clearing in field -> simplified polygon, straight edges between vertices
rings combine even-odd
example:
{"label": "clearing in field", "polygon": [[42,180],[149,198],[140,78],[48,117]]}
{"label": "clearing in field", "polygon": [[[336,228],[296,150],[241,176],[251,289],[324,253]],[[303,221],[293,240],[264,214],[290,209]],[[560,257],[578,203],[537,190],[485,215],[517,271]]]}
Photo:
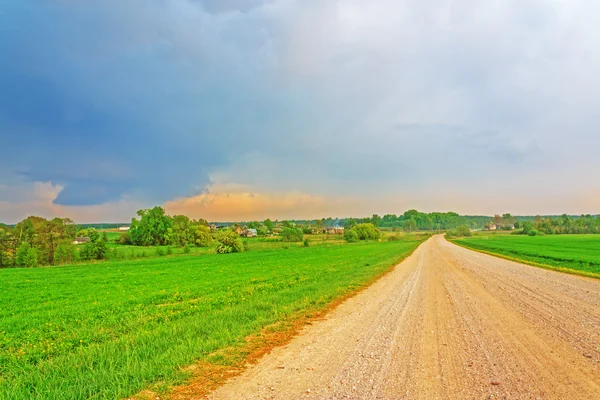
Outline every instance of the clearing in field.
{"label": "clearing in field", "polygon": [[7,269],[0,272],[0,398],[47,399],[124,398],[160,382],[165,388],[185,380],[190,374],[182,368],[199,361],[227,363],[228,360],[211,359],[209,355],[223,348],[242,348],[248,335],[256,334],[265,326],[323,308],[334,299],[351,292],[386,272],[415,249],[425,238],[412,236],[399,241],[347,244],[281,247],[228,255],[183,256],[38,269]]}
{"label": "clearing in field", "polygon": [[600,235],[551,235],[545,236],[495,235],[481,236],[452,240],[457,244],[469,248],[547,268],[569,272],[587,276],[600,277]]}

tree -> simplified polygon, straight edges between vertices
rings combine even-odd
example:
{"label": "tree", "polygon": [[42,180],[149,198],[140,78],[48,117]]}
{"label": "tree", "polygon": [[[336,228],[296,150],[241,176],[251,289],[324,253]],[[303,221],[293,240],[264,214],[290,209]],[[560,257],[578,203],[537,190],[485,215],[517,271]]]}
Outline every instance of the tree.
{"label": "tree", "polygon": [[265,219],[267,220],[263,221],[264,226],[266,227],[269,232],[272,232],[274,228],[274,223],[269,219]]}
{"label": "tree", "polygon": [[523,228],[522,230],[522,234],[527,235],[533,230],[534,230],[534,225],[532,222],[528,221],[524,221],[522,224]]}
{"label": "tree", "polygon": [[167,244],[168,229],[172,227],[172,218],[165,214],[165,211],[162,207],[158,206],[151,209],[140,210],[136,213],[140,218],[139,222],[136,218],[133,218],[130,230],[130,234],[131,240],[134,245],[150,246],[163,245]]}
{"label": "tree", "polygon": [[316,220],[315,221],[315,225],[318,231],[321,232],[323,230],[324,224],[323,220],[322,219],[318,219]]}
{"label": "tree", "polygon": [[89,232],[90,236],[90,242],[86,243],[81,249],[79,254],[81,259],[86,260],[100,260],[105,259],[108,252],[107,241],[106,235],[100,236],[98,232],[94,229],[90,228]]}
{"label": "tree", "polygon": [[411,219],[408,219],[403,222],[403,227],[404,231],[408,232],[412,232],[417,230],[417,224],[415,219],[413,218],[409,218]]}
{"label": "tree", "polygon": [[353,228],[353,227],[357,225],[357,221],[353,218],[350,218],[345,222],[344,227],[345,230],[349,230]]}
{"label": "tree", "polygon": [[301,229],[294,228],[290,227],[285,227],[287,228],[284,228],[281,234],[281,240],[284,242],[301,242],[303,239],[303,233]]}
{"label": "tree", "polygon": [[210,228],[204,225],[198,224],[192,226],[193,238],[193,244],[199,247],[206,247],[210,246],[213,240],[211,234]]}
{"label": "tree", "polygon": [[18,240],[14,235],[12,230],[6,226],[0,226],[0,268],[15,265],[15,256],[18,244]]}
{"label": "tree", "polygon": [[16,259],[16,263],[18,266],[31,267],[36,267],[38,264],[37,252],[35,248],[31,246],[28,242],[23,242],[19,247],[17,253]]}
{"label": "tree", "polygon": [[377,227],[381,226],[382,222],[382,218],[378,215],[374,213],[371,219],[371,223],[376,227]]}
{"label": "tree", "polygon": [[175,246],[183,247],[194,240],[193,235],[192,225],[190,220],[187,216],[181,215],[177,215],[172,218],[171,227],[167,228],[166,240],[168,244]]}

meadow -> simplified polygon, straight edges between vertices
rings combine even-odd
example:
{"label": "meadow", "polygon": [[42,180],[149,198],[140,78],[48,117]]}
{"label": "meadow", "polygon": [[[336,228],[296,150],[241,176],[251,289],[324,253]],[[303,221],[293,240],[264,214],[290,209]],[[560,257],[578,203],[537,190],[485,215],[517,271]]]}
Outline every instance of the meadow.
{"label": "meadow", "polygon": [[558,235],[536,236],[532,237],[519,235],[491,235],[481,234],[474,237],[452,240],[456,243],[465,247],[498,255],[526,262],[535,265],[589,276],[600,277],[600,235]]}
{"label": "meadow", "polygon": [[322,309],[335,299],[356,290],[384,273],[414,250],[427,236],[408,236],[399,241],[346,244],[325,242],[307,247],[297,244],[284,244],[271,241],[255,241],[248,252],[222,255],[208,254],[183,255],[45,268],[0,270],[0,399],[112,399],[128,397],[159,383],[163,389],[185,380],[191,374],[185,367],[198,362],[227,363],[231,361],[214,355],[221,349],[242,349],[249,335],[256,335],[266,326]]}

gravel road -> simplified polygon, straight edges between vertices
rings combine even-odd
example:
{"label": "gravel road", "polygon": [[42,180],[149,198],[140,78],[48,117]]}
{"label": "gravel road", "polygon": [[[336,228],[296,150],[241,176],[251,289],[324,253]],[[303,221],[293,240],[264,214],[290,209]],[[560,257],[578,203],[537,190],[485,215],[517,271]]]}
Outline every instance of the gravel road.
{"label": "gravel road", "polygon": [[532,267],[467,250],[447,242],[442,236],[434,236],[419,247],[414,254],[369,288],[342,304],[325,319],[307,327],[285,347],[277,348],[258,363],[211,394],[210,399],[539,399],[600,399],[600,281]]}

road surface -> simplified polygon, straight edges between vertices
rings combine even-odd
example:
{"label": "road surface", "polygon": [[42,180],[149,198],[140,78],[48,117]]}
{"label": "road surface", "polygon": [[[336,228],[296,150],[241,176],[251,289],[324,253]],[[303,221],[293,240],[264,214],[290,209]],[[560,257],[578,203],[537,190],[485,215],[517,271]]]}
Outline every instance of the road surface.
{"label": "road surface", "polygon": [[232,379],[208,397],[214,399],[568,399],[600,399],[600,281],[519,264],[468,250],[449,243],[441,236],[435,236],[419,247],[414,254],[369,288],[342,304],[325,319],[307,327],[286,346],[276,349],[241,375]]}

